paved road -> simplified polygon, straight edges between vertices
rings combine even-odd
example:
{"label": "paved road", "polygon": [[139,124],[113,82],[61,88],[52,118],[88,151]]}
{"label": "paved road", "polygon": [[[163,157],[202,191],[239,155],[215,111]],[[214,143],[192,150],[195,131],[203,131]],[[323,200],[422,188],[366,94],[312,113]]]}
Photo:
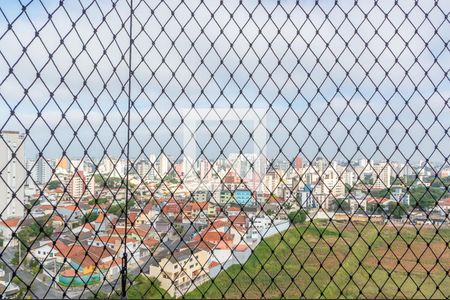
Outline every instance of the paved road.
{"label": "paved road", "polygon": [[[74,298],[79,298],[80,292],[68,292],[64,298],[64,289],[57,287],[50,287],[48,283],[41,282],[42,275],[38,278],[27,269],[27,266],[22,265],[17,271],[17,276],[26,284],[31,284],[31,289],[28,295],[29,295],[33,298],[40,299],[46,298],[51,299]],[[11,264],[11,261],[14,255],[14,248],[9,248],[4,251],[2,256],[5,262],[5,265]],[[13,270],[6,266],[5,267],[5,278],[7,279],[12,277]],[[83,298],[90,296],[85,294],[84,294]]]}
{"label": "paved road", "polygon": [[[102,292],[109,293],[113,291],[113,289],[120,290],[120,285],[122,283],[115,280],[103,283],[103,287],[95,286],[89,287],[89,289],[83,290],[83,288],[72,288],[67,292],[67,288],[55,285],[50,286],[50,278],[41,274],[37,277],[28,270],[28,266],[22,265],[17,271],[17,275],[23,282],[25,284],[31,285],[31,289],[28,295],[36,299],[61,299],[65,298],[66,299],[89,298],[100,288]],[[128,273],[131,275],[139,275],[142,267],[143,270],[148,270],[150,261],[156,262],[154,258],[150,259],[151,256],[147,257],[148,261],[139,266],[135,266],[128,269]],[[5,265],[11,265],[12,267],[11,261],[14,256],[15,248],[9,248],[4,251],[2,257],[5,261]],[[181,240],[177,239],[170,239],[164,244],[170,249],[175,249]],[[5,266],[5,278],[7,279],[12,278],[13,270]]]}

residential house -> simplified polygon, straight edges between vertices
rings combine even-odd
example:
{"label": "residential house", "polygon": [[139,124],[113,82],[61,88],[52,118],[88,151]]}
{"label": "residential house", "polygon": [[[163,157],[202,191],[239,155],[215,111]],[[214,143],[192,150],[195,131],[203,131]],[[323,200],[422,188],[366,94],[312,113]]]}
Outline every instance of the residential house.
{"label": "residential house", "polygon": [[158,259],[158,262],[155,266],[151,265],[149,269],[149,276],[151,277],[158,278],[161,284],[161,288],[165,290],[173,297],[177,298],[192,290],[209,279],[208,275],[209,271],[209,252],[199,248],[190,249],[186,248],[182,250],[177,250],[171,255]]}
{"label": "residential house", "polygon": [[2,241],[2,247],[9,246],[9,247],[18,245],[17,244],[17,240],[13,237],[13,233],[17,231],[20,227],[23,221],[19,218],[11,218],[4,220],[0,220],[0,233]]}
{"label": "residential house", "polygon": [[33,257],[37,259],[42,262],[44,261],[48,262],[50,258],[51,259],[56,257],[55,256],[58,252],[58,250],[53,246],[53,242],[51,241],[45,241],[45,242],[37,244],[38,245],[33,246],[31,250],[30,251]]}
{"label": "residential house", "polygon": [[81,219],[84,213],[78,206],[74,205],[66,205],[62,206],[62,205],[56,208],[57,213],[64,218],[65,221],[76,221]]}

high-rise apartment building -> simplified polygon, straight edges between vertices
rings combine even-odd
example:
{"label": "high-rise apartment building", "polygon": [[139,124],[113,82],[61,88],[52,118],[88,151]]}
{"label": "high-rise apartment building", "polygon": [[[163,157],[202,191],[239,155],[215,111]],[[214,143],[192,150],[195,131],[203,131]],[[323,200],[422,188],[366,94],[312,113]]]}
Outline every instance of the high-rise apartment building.
{"label": "high-rise apartment building", "polygon": [[89,197],[95,195],[95,180],[86,176],[83,171],[76,171],[69,180],[67,187],[67,190],[70,197],[76,200],[78,200],[83,197]]}
{"label": "high-rise apartment building", "polygon": [[373,168],[374,174],[373,173],[374,179],[374,183],[373,188],[376,189],[385,189],[390,187],[391,185],[391,169],[392,169],[389,163],[384,162],[382,163],[374,164]]}
{"label": "high-rise apartment building", "polygon": [[167,156],[163,153],[160,155],[159,162],[159,174],[161,177],[165,177],[168,174],[170,170],[170,162]]}
{"label": "high-rise apartment building", "polygon": [[207,181],[211,181],[212,179],[213,172],[211,163],[207,160],[201,160],[200,163],[200,170],[199,177],[200,175],[200,180]]}
{"label": "high-rise apartment building", "polygon": [[0,175],[2,180],[0,180],[0,211],[2,219],[15,218],[22,218],[24,215],[24,187],[27,176],[24,148],[24,137],[19,132],[11,131],[4,131],[0,133]]}
{"label": "high-rise apartment building", "polygon": [[108,157],[104,157],[98,164],[98,172],[104,176],[106,176],[116,178],[124,178],[127,170],[127,164],[126,160],[122,159],[116,159]]}
{"label": "high-rise apartment building", "polygon": [[47,184],[50,180],[52,176],[52,169],[49,163],[46,159],[41,157],[42,158],[38,158],[35,167],[35,171],[34,176],[35,174],[35,180],[37,184]]}
{"label": "high-rise apartment building", "polygon": [[299,173],[301,173],[301,170],[303,166],[303,162],[301,157],[299,156],[297,156],[294,161],[294,169]]}
{"label": "high-rise apartment building", "polygon": [[146,160],[140,160],[136,165],[136,171],[141,180],[144,180],[149,177],[150,163]]}

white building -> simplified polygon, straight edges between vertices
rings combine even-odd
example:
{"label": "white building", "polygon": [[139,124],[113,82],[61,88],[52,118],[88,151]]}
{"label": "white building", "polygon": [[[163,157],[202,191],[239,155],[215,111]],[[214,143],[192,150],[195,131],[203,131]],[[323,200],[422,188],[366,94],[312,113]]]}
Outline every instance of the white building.
{"label": "white building", "polygon": [[116,178],[124,178],[125,176],[127,165],[126,160],[120,159],[111,159],[105,156],[99,164],[98,169],[99,173],[105,176],[108,176]]}
{"label": "white building", "polygon": [[391,172],[392,168],[391,168],[390,164],[389,164],[385,162],[383,163],[374,164],[373,168],[374,172],[373,177],[374,175],[374,184],[373,188],[376,189],[385,189],[390,187],[391,185]]}
{"label": "white building", "polygon": [[86,176],[83,171],[79,171],[71,175],[67,187],[69,196],[74,199],[79,199],[83,197],[95,196],[95,182],[94,178]]}
{"label": "white building", "polygon": [[351,188],[354,185],[355,181],[355,172],[351,170],[347,169],[345,173],[344,179],[344,183],[350,186]]}
{"label": "white building", "polygon": [[26,164],[24,150],[24,137],[19,132],[9,131],[4,131],[0,133],[0,170],[2,170],[0,184],[0,210],[2,219],[15,218],[22,218],[24,215],[24,187],[27,176],[27,172],[25,168]]}
{"label": "white building", "polygon": [[321,192],[325,194],[330,194],[334,197],[340,197],[345,195],[345,188],[344,181],[342,177],[344,172],[340,166],[338,166],[336,162],[332,162],[332,164],[327,168],[323,174],[320,174],[322,183],[323,182],[322,186],[323,190]]}
{"label": "white building", "polygon": [[391,200],[398,202],[404,205],[409,206],[410,204],[410,197],[409,193],[405,192],[402,188],[395,188],[390,197]]}
{"label": "white building", "polygon": [[201,160],[200,163],[200,174],[199,172],[200,180],[204,181],[203,182],[203,183],[207,183],[211,181],[212,179],[213,172],[211,163],[207,160]]}
{"label": "white building", "polygon": [[138,179],[143,180],[144,180],[148,178],[149,176],[150,167],[150,163],[149,162],[145,160],[140,160],[136,165],[136,170],[140,178]]}
{"label": "white building", "polygon": [[170,162],[167,156],[163,153],[160,155],[159,162],[159,175],[160,177],[164,177],[169,173],[171,166],[170,167]]}
{"label": "white building", "polygon": [[42,185],[46,184],[51,180],[52,174],[52,169],[48,161],[41,157],[42,158],[38,158],[35,166],[34,173],[34,178],[37,184],[41,184]]}
{"label": "white building", "polygon": [[72,159],[70,160],[69,169],[69,173],[73,173],[77,171],[84,171],[84,161],[82,160],[76,159]]}

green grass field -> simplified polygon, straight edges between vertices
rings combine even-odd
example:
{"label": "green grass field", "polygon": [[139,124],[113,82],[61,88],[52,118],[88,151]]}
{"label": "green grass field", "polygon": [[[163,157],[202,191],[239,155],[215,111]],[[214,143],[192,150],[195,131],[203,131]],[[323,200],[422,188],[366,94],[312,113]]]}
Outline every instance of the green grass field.
{"label": "green grass field", "polygon": [[290,229],[281,235],[271,237],[261,243],[243,267],[236,265],[221,273],[212,281],[206,283],[187,295],[188,298],[244,298],[321,298],[448,298],[450,294],[450,229],[441,229],[437,234],[434,228],[425,228],[418,232],[412,227],[400,229],[390,226],[375,225],[370,223],[356,224],[320,224],[304,225]]}

